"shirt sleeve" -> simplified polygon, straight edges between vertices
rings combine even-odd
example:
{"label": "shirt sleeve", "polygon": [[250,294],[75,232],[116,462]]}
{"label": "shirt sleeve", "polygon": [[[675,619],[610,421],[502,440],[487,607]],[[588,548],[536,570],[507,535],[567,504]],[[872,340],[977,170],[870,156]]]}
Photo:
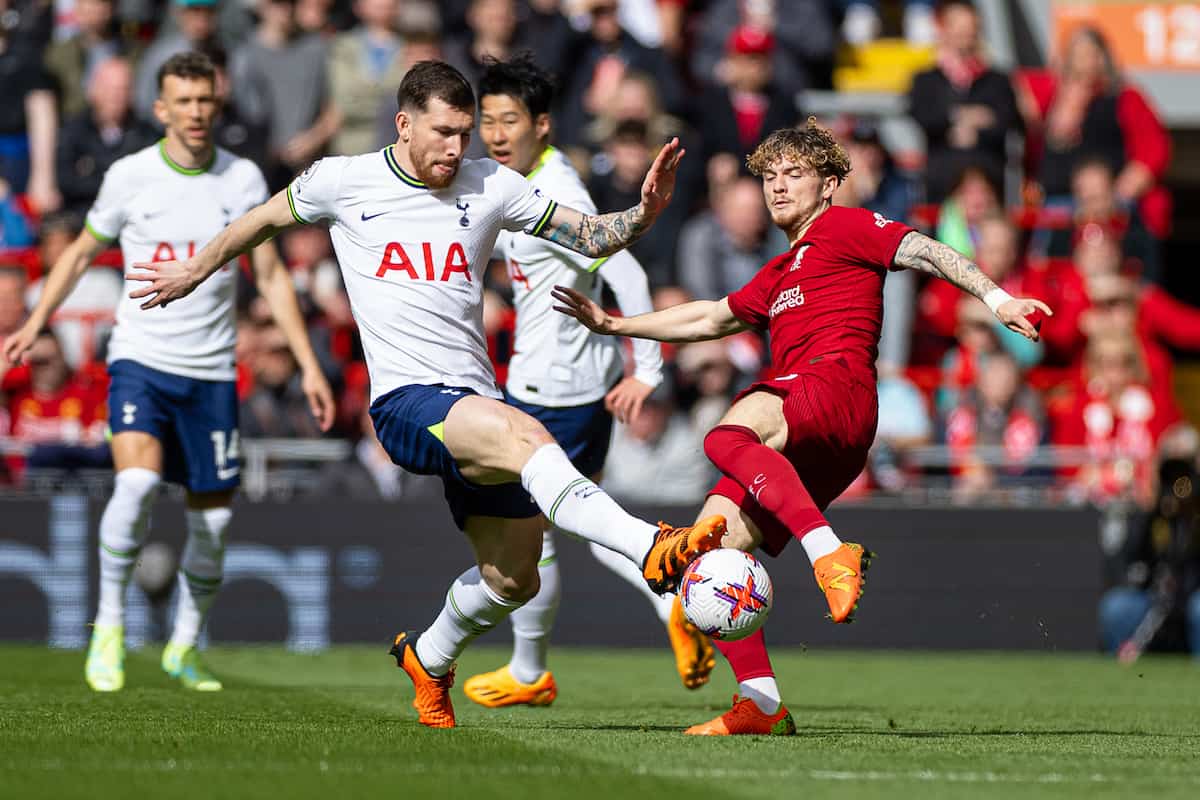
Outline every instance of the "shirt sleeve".
{"label": "shirt sleeve", "polygon": [[776,260],[763,267],[747,284],[727,297],[731,312],[742,322],[754,328],[763,329],[768,328],[769,316],[770,292],[776,278]]}
{"label": "shirt sleeve", "polygon": [[315,162],[289,184],[286,191],[292,215],[298,224],[310,224],[319,220],[336,218],[338,196],[341,177],[345,164],[345,158],[324,158]]}
{"label": "shirt sleeve", "polygon": [[256,207],[266,202],[269,197],[269,192],[267,184],[261,170],[252,162],[246,162],[246,173],[245,187],[243,195],[243,207],[238,214],[243,214]]}
{"label": "shirt sleeve", "polygon": [[130,187],[136,183],[123,177],[124,165],[119,160],[105,174],[97,197],[85,218],[85,229],[98,240],[105,243],[110,243],[116,240],[127,220],[127,202]]}
{"label": "shirt sleeve", "polygon": [[888,219],[879,213],[860,208],[842,210],[840,223],[839,238],[845,245],[851,257],[865,266],[892,270],[900,268],[894,265],[895,254],[902,239],[915,229],[905,223]]}
{"label": "shirt sleeve", "polygon": [[[648,281],[645,272],[634,256],[624,249],[605,261],[599,271],[601,276],[612,290],[621,313],[625,316],[632,316],[653,311]],[[646,339],[634,338],[632,343],[635,366],[634,377],[653,388],[662,382],[663,362],[659,342]]]}
{"label": "shirt sleeve", "polygon": [[558,205],[555,201],[546,197],[522,175],[506,167],[500,166],[495,176],[499,184],[502,203],[502,226],[505,230],[522,231],[534,236],[539,235],[545,228]]}

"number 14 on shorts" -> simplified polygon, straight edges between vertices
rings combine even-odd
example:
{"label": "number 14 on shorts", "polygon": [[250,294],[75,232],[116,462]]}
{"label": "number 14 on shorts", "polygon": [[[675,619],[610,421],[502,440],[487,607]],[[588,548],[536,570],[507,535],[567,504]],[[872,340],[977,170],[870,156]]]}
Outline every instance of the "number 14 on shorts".
{"label": "number 14 on shorts", "polygon": [[214,461],[218,478],[225,481],[239,473],[240,443],[239,431],[235,429],[229,432],[221,431],[213,431],[210,436],[214,449]]}

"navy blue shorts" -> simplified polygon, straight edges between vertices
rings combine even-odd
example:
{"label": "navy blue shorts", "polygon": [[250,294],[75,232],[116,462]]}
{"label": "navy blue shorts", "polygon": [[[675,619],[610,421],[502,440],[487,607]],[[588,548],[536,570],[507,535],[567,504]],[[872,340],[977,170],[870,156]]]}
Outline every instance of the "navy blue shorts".
{"label": "navy blue shorts", "polygon": [[110,384],[108,398],[110,428],[113,434],[131,431],[148,433],[160,441],[163,449],[163,476],[165,480],[182,485],[194,493],[220,492],[236,488],[240,482],[240,449],[238,429],[238,402],[235,381],[208,381],[166,373],[129,360],[119,360],[109,365]]}
{"label": "navy blue shorts", "polygon": [[411,473],[437,475],[442,479],[445,497],[456,524],[463,530],[468,516],[485,516],[516,519],[534,517],[541,513],[534,501],[518,482],[490,485],[475,484],[463,477],[455,460],[443,443],[442,425],[452,406],[463,398],[477,393],[469,388],[414,384],[397,388],[374,401],[369,410],[379,440],[394,463]]}
{"label": "navy blue shorts", "polygon": [[588,477],[596,476],[604,466],[612,436],[613,416],[605,409],[603,399],[584,405],[565,407],[550,407],[524,403],[505,392],[505,403],[528,414],[541,422],[562,448],[581,474]]}

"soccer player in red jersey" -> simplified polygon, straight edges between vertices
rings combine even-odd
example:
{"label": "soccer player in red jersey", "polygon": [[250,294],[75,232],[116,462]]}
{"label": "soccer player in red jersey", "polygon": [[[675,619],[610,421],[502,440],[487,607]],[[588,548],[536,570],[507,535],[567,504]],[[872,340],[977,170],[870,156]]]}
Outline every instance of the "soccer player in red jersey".
{"label": "soccer player in red jersey", "polygon": [[[769,331],[775,378],[754,384],[736,398],[719,425],[705,437],[705,453],[724,475],[711,491],[701,515],[724,514],[729,524],[723,546],[778,554],[793,537],[801,540],[836,623],[853,619],[870,554],[860,545],[840,542],[822,512],[862,471],[879,417],[875,365],[882,320],[882,287],[887,271],[909,267],[943,278],[984,301],[1005,325],[1035,341],[1039,335],[1030,315],[1053,313],[1042,301],[1009,297],[965,256],[903,224],[865,209],[832,206],[831,197],[850,170],[849,158],[830,133],[810,119],[806,127],[778,130],[767,137],[747,160],[751,171],[762,178],[764,195],[773,222],[787,234],[793,247],[767,263],[745,287],[718,301],[697,301],[633,317],[615,318],[574,290],[555,288],[559,309],[596,332],[679,343],[715,339],[752,327]],[[793,734],[795,726],[780,697],[761,631],[745,640],[715,643],[731,664],[740,688],[732,710],[709,722],[688,729],[687,734]]]}

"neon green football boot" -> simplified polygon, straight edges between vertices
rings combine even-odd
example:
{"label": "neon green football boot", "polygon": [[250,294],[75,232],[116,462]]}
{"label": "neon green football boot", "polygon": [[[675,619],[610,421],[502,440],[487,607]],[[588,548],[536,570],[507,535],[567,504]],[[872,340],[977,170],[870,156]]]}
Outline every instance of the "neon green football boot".
{"label": "neon green football boot", "polygon": [[122,689],[125,681],[124,664],[125,651],[122,625],[107,625],[95,624],[93,629],[85,665],[85,679],[91,689],[98,692],[114,692]]}
{"label": "neon green football boot", "polygon": [[220,681],[208,669],[201,659],[198,651],[195,646],[172,643],[168,643],[163,652],[161,663],[162,668],[170,677],[178,679],[184,688],[196,691],[207,692],[221,691],[223,687]]}

